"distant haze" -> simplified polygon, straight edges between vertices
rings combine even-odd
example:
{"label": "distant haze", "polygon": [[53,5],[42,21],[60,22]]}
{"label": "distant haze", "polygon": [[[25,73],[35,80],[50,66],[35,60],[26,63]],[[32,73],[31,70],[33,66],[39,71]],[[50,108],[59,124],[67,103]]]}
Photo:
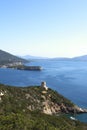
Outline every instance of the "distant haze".
{"label": "distant haze", "polygon": [[25,55],[26,56],[21,56],[22,58],[27,59],[47,59],[49,57],[43,57],[37,56]]}
{"label": "distant haze", "polygon": [[[83,56],[74,57],[70,58],[66,57],[59,57],[51,58],[49,59],[54,59],[64,61],[71,61],[69,60],[76,61],[87,61],[87,55],[83,55]],[[26,56],[22,56],[22,58],[30,60],[28,59],[48,59],[50,57],[40,57],[28,55],[24,55]]]}

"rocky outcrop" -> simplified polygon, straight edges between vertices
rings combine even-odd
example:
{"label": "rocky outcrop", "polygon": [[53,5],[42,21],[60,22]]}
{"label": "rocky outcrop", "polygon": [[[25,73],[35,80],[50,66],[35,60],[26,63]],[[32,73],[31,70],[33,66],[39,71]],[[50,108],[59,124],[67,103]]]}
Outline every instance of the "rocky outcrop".
{"label": "rocky outcrop", "polygon": [[[60,104],[56,98],[60,98],[58,97],[61,96],[56,94],[58,93],[55,93],[56,97],[55,99],[47,86],[46,87],[46,82],[42,82],[41,85],[41,89],[40,87],[41,90],[41,94],[39,98],[40,98],[43,100],[41,101],[38,99],[31,98],[33,97],[29,95],[31,94],[26,94],[27,97],[25,98],[30,98],[37,104],[36,107],[32,106],[33,105],[28,106],[28,109],[32,111],[36,109],[38,109],[42,112],[46,114],[50,114],[50,115],[54,114],[65,113],[69,114],[67,113],[74,113],[72,114],[77,113],[87,113],[87,109],[83,109],[79,107],[76,105],[75,105],[69,101],[68,100],[68,104],[66,104],[67,100],[66,98],[64,103],[63,100]],[[53,91],[52,89],[51,92]],[[61,99],[63,98],[62,96]],[[54,98],[55,100],[52,99]]]}
{"label": "rocky outcrop", "polygon": [[[57,92],[47,87],[46,88],[46,83],[44,87],[41,83],[41,86],[29,87],[22,87],[20,88],[8,86],[0,85],[0,101],[1,99],[0,106],[0,111],[2,114],[2,111],[16,111],[16,109],[19,109],[21,111],[34,111],[38,110],[43,113],[53,115],[53,114],[68,113],[86,113],[87,111],[86,109],[83,109],[75,105],[69,100],[64,97]],[[8,105],[9,103],[9,107],[8,109]]]}

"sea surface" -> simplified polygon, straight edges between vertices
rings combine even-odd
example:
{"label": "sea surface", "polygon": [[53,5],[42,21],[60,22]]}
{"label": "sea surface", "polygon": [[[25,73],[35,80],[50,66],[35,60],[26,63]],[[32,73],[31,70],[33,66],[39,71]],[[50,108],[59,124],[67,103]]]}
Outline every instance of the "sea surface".
{"label": "sea surface", "polygon": [[[0,71],[0,83],[10,85],[16,86],[18,87],[23,86],[40,85],[42,81],[46,81],[48,87],[49,87],[55,90],[69,99],[80,107],[85,108],[87,108],[87,62],[73,61],[60,61],[56,59],[45,59],[41,60],[33,60],[32,62],[25,64],[28,65],[42,66],[44,70],[40,71],[31,71],[19,70],[11,69],[1,68]],[[79,114],[81,115],[77,115],[76,118],[84,122],[87,122],[87,114]]]}

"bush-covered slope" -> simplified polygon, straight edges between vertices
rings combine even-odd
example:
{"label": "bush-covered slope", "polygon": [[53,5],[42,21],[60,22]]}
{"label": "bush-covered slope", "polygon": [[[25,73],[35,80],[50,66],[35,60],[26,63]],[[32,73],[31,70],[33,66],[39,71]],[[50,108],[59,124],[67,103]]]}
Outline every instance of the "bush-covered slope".
{"label": "bush-covered slope", "polygon": [[0,109],[0,113],[4,112],[5,109],[6,112],[13,111],[11,112],[21,111],[25,111],[29,110],[31,111],[38,110],[43,113],[50,114],[64,113],[66,113],[70,112],[71,109],[73,113],[73,107],[74,107],[73,103],[59,94],[57,92],[50,89],[46,90],[44,88],[37,86],[39,87],[21,87],[23,88],[13,87],[1,85],[0,88],[0,92],[4,94],[1,97]]}
{"label": "bush-covered slope", "polygon": [[59,114],[62,113],[72,112],[70,109],[74,107],[74,104],[70,102],[70,101],[59,94],[57,92],[50,89],[46,90],[43,88],[38,86],[32,87],[23,87],[17,88],[19,87],[14,87],[6,86],[1,84],[0,87],[0,130],[85,130],[87,129],[87,125],[79,122],[80,121],[73,121],[63,115]]}
{"label": "bush-covered slope", "polygon": [[4,115],[0,115],[0,130],[87,130],[87,125],[82,123],[78,121],[73,121],[69,119],[64,116],[52,116],[44,114],[37,112],[33,111],[35,112],[25,113],[27,114],[23,113],[12,113]]}

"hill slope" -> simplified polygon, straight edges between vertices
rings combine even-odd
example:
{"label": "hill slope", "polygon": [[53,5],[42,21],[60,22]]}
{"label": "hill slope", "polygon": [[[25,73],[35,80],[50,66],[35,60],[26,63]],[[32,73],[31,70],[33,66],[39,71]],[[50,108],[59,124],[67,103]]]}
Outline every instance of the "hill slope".
{"label": "hill slope", "polygon": [[87,125],[82,123],[78,121],[68,119],[67,117],[62,115],[58,116],[56,116],[56,114],[63,113],[73,113],[74,104],[70,102],[70,101],[59,94],[57,92],[50,89],[46,90],[43,88],[38,86],[32,87],[20,87],[22,88],[13,87],[2,85],[0,85],[0,130],[70,130],[85,130],[87,129]]}
{"label": "hill slope", "polygon": [[87,55],[83,55],[83,56],[74,57],[73,60],[78,61],[87,61]]}
{"label": "hill slope", "polygon": [[5,64],[16,62],[26,62],[27,60],[20,58],[9,53],[4,51],[0,50],[0,65]]}
{"label": "hill slope", "polygon": [[[73,107],[74,105],[70,101],[59,94],[57,92],[50,89],[46,90],[42,87],[26,87],[22,88],[12,87],[1,85],[0,88],[0,92],[3,93],[3,96],[1,96],[1,101],[2,101],[0,105],[1,105],[0,108],[0,113],[4,112],[5,108],[7,112],[12,111],[18,111],[16,110],[21,111],[19,110],[23,111],[23,110],[27,111],[27,110],[31,111],[38,110],[43,113],[49,114],[53,115],[51,114],[63,113],[61,112],[66,113],[73,112]],[[5,103],[5,106],[2,105]],[[2,108],[5,107],[4,109]],[[17,109],[14,108],[16,107]]]}

